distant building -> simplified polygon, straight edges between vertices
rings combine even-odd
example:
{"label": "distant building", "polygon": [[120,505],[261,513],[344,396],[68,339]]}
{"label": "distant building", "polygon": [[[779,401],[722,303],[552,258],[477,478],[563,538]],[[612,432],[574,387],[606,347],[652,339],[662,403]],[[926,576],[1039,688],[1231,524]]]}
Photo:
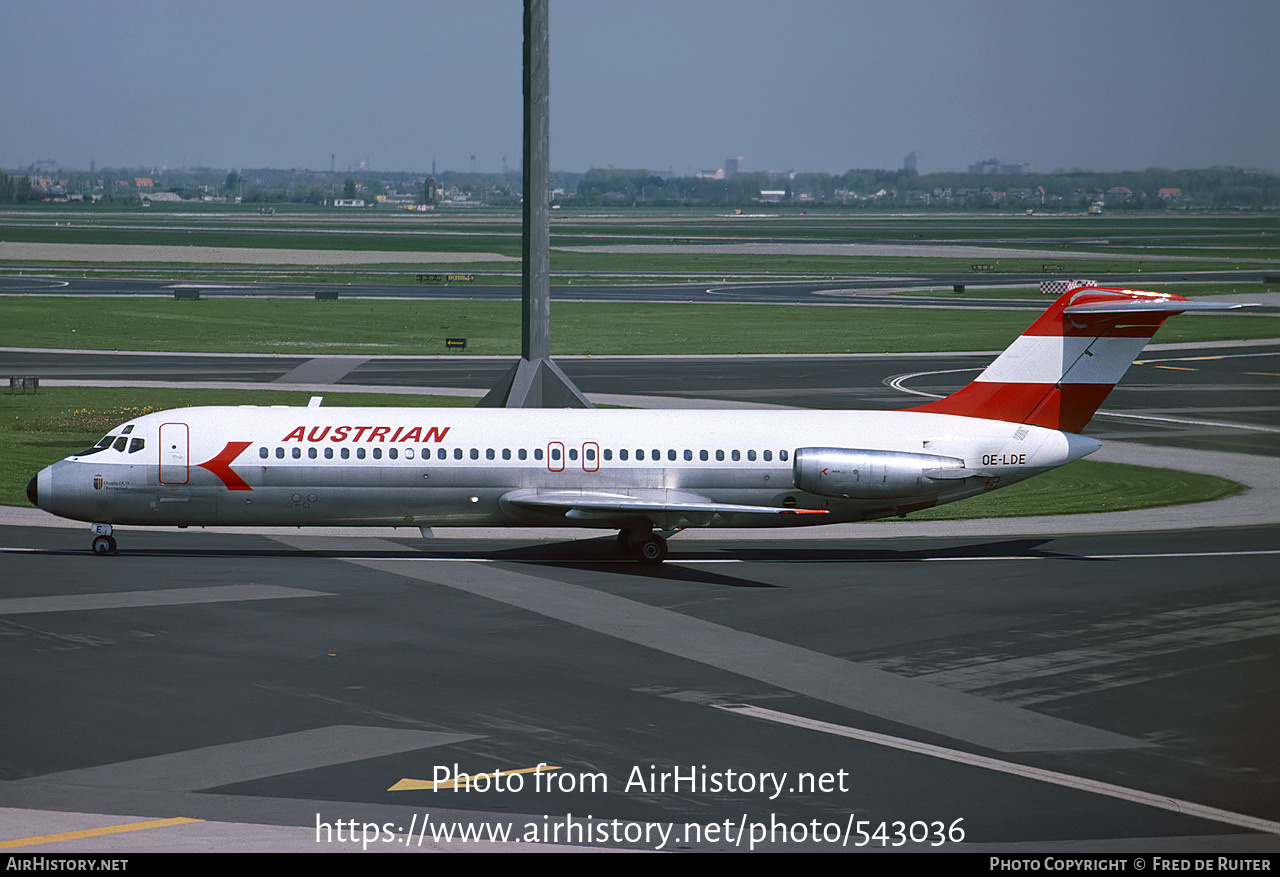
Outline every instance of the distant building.
{"label": "distant building", "polygon": [[149,189],[155,187],[152,178],[134,178],[134,186],[139,189]]}
{"label": "distant building", "polygon": [[968,173],[978,175],[1021,175],[1030,174],[1032,170],[1029,163],[1003,163],[996,159],[992,158],[969,166]]}
{"label": "distant building", "polygon": [[918,157],[916,152],[912,151],[905,156],[903,166],[905,171],[918,173]]}
{"label": "distant building", "polygon": [[733,178],[740,172],[743,159],[741,156],[726,158],[724,164],[724,178]]}

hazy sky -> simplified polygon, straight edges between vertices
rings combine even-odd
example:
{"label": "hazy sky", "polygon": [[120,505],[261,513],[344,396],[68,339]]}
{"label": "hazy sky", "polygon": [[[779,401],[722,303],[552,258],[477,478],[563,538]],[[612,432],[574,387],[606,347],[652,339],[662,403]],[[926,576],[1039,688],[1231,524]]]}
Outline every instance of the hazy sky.
{"label": "hazy sky", "polygon": [[[1280,8],[1278,0],[832,0],[628,0],[551,0],[552,167],[570,171],[608,165],[684,173],[719,167],[727,156],[742,155],[744,170],[844,171],[856,167],[900,168],[906,152],[918,152],[921,171],[960,170],[984,158],[1030,163],[1035,170],[1234,166],[1280,171]],[[375,169],[462,170],[518,168],[521,149],[521,3],[517,0],[437,0],[433,2],[269,0],[192,3],[143,0],[0,0],[0,167],[18,168],[48,157],[67,167],[172,166],[329,168],[331,153],[340,171],[364,159]]]}

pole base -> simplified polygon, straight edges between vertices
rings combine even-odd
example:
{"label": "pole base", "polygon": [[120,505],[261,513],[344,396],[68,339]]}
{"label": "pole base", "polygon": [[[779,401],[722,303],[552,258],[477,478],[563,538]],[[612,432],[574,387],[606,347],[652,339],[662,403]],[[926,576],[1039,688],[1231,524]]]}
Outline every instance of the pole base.
{"label": "pole base", "polygon": [[476,407],[535,408],[594,408],[581,392],[550,358],[531,360],[521,357]]}

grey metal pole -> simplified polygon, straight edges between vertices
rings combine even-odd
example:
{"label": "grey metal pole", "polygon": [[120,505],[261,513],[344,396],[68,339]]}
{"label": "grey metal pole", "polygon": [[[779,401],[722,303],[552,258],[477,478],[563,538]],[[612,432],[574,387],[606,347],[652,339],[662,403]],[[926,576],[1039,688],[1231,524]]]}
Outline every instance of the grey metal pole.
{"label": "grey metal pole", "polygon": [[482,407],[593,407],[550,357],[550,316],[549,93],[549,29],[548,0],[524,0],[523,94],[524,98],[523,158],[524,162],[522,248],[522,357],[478,404]]}
{"label": "grey metal pole", "polygon": [[535,361],[549,356],[550,286],[549,253],[550,240],[549,185],[549,39],[548,0],[527,0],[524,4],[524,77],[523,178],[522,287],[522,357]]}

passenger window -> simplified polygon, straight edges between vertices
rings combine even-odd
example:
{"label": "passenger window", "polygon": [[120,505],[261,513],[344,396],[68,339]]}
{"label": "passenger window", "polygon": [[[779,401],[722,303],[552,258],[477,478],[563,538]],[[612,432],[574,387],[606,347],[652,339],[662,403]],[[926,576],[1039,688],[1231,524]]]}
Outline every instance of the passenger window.
{"label": "passenger window", "polygon": [[673,449],[668,449],[668,461],[675,461],[677,458],[677,452]]}
{"label": "passenger window", "polygon": [[407,448],[405,451],[405,455],[406,459],[410,459],[410,460],[414,459],[415,453],[414,448]]}
{"label": "passenger window", "polygon": [[685,461],[693,461],[693,452],[689,449],[685,449],[683,455]]}
{"label": "passenger window", "polygon": [[741,457],[741,452],[737,449],[731,450],[731,457],[732,461],[736,462],[740,461]]}
{"label": "passenger window", "polygon": [[619,459],[622,461],[628,461],[628,449],[620,449],[619,454]]}
{"label": "passenger window", "polygon": [[784,462],[788,460],[788,451],[784,449],[779,452],[779,460]]}
{"label": "passenger window", "polygon": [[490,448],[486,450],[485,456],[487,460],[495,460],[495,453],[494,449]]}
{"label": "passenger window", "polygon": [[317,459],[318,454],[316,448],[313,447],[308,449],[308,458],[313,459]]}
{"label": "passenger window", "polygon": [[269,450],[264,446],[260,448],[259,455],[261,459],[267,459],[269,456]]}
{"label": "passenger window", "polygon": [[340,454],[341,458],[345,460],[350,458],[350,449],[345,447],[340,450]]}
{"label": "passenger window", "polygon": [[756,457],[756,451],[753,449],[747,451],[747,461],[755,461]]}
{"label": "passenger window", "polygon": [[552,448],[550,452],[550,460],[558,462],[561,458],[561,452],[559,448]]}
{"label": "passenger window", "polygon": [[540,447],[534,450],[534,459],[537,461],[541,461],[543,458],[543,451]]}
{"label": "passenger window", "polygon": [[571,461],[576,461],[578,458],[578,452],[576,448],[571,448],[568,452],[568,456]]}
{"label": "passenger window", "polygon": [[527,460],[527,449],[522,448],[517,451],[518,459],[523,460]]}
{"label": "passenger window", "polygon": [[366,452],[364,448],[358,448],[356,451],[356,455],[357,459],[365,459],[366,455]]}
{"label": "passenger window", "polygon": [[[603,454],[603,459],[606,461],[612,461],[612,453],[613,453],[611,449],[606,449],[602,452]],[[594,454],[591,458],[594,459]]]}
{"label": "passenger window", "polygon": [[463,449],[459,447],[454,449],[454,460],[462,460],[464,455]]}
{"label": "passenger window", "polygon": [[772,460],[772,450],[763,450],[763,460],[767,462]]}
{"label": "passenger window", "polygon": [[374,447],[372,453],[373,459],[382,459],[382,448]]}
{"label": "passenger window", "polygon": [[301,449],[295,446],[292,450],[292,457],[295,459],[301,459]]}
{"label": "passenger window", "polygon": [[660,449],[652,449],[651,459],[655,462],[661,460],[661,453]]}
{"label": "passenger window", "polygon": [[724,461],[725,457],[725,453],[722,449],[718,449],[715,453],[715,459],[718,461]]}
{"label": "passenger window", "polygon": [[388,459],[394,460],[398,458],[398,450],[394,447],[388,449],[387,453]]}
{"label": "passenger window", "polygon": [[326,447],[324,450],[324,459],[331,460],[334,456],[334,452],[332,447]]}
{"label": "passenger window", "polygon": [[643,449],[636,449],[636,461],[643,461],[645,458],[645,453]]}
{"label": "passenger window", "polygon": [[285,450],[281,447],[277,447],[275,451],[275,455],[277,459],[283,459],[285,456]]}
{"label": "passenger window", "polygon": [[479,460],[479,449],[475,448],[470,448],[470,459],[475,460]]}
{"label": "passenger window", "polygon": [[511,452],[509,448],[504,448],[502,451],[502,460],[511,460]]}
{"label": "passenger window", "polygon": [[447,459],[447,450],[443,448],[439,448],[437,451],[437,459],[442,460]]}

